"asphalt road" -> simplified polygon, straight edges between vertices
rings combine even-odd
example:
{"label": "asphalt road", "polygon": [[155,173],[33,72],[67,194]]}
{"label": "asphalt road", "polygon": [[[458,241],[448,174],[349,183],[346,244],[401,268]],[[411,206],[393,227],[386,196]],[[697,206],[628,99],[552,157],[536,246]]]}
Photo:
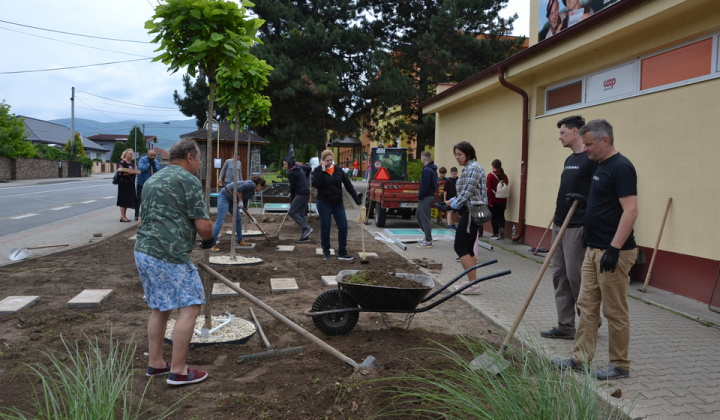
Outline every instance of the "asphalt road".
{"label": "asphalt road", "polygon": [[118,188],[105,178],[97,180],[77,181],[29,185],[9,186],[0,189],[0,237],[13,234],[58,222],[108,207],[115,206]]}

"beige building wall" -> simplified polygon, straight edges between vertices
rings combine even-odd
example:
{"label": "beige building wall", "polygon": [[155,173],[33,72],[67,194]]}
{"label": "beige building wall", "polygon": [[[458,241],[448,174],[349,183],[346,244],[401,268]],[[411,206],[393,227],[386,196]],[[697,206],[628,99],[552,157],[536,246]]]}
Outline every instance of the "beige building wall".
{"label": "beige building wall", "polygon": [[[525,242],[534,246],[552,217],[563,161],[572,152],[559,144],[556,122],[563,117],[579,114],[587,119],[605,118],[614,126],[616,148],[633,162],[638,173],[639,216],[635,226],[636,241],[647,253],[648,262],[655,245],[668,198],[674,198],[660,245],[661,252],[653,272],[653,284],[701,300],[710,298],[720,255],[717,239],[720,235],[720,195],[716,183],[720,176],[720,165],[715,164],[720,153],[720,137],[716,125],[720,111],[720,73],[714,73],[708,80],[680,84],[671,88],[558,112],[545,113],[545,89],[713,34],[716,38],[713,60],[719,60],[720,30],[720,0],[623,0],[635,5],[605,22],[575,32],[574,36],[510,64],[505,73],[505,79],[529,94],[529,143],[527,169],[526,223]],[[475,146],[480,163],[489,171],[492,159],[499,158],[510,178],[511,193],[506,214],[508,228],[519,220],[522,100],[520,95],[500,85],[496,71],[449,90],[437,100],[425,105],[424,113],[436,112],[436,161],[445,165],[452,157],[452,145],[466,139]],[[532,0],[531,11],[537,15],[538,0]]]}

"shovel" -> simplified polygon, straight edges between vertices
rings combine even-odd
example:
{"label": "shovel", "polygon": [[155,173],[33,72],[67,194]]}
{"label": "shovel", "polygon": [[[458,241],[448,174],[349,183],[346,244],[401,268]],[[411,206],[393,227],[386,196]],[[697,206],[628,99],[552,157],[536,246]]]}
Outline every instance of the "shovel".
{"label": "shovel", "polygon": [[526,311],[555,252],[575,211],[579,204],[579,200],[575,199],[558,233],[544,262],[532,288],[527,297],[511,328],[505,338],[498,352],[497,353],[488,351],[472,360],[470,364],[470,368],[482,369],[497,375],[509,367],[510,363],[503,356]]}
{"label": "shovel", "polygon": [[56,247],[66,247],[70,244],[61,244],[59,245],[49,245],[36,247],[22,248],[13,248],[10,252],[8,256],[11,261],[17,261],[21,260],[25,258],[30,254],[30,250],[47,248]]}

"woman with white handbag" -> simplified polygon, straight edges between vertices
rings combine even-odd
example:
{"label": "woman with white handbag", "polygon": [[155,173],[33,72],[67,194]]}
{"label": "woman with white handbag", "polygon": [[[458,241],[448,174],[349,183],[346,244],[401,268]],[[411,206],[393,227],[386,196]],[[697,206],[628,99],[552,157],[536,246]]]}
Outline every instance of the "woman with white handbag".
{"label": "woman with white handbag", "polygon": [[493,232],[490,240],[505,239],[504,231],[505,223],[504,213],[506,209],[507,201],[509,194],[509,180],[502,167],[502,163],[499,159],[495,159],[491,163],[493,170],[487,178],[487,188],[488,202],[492,215],[491,223]]}

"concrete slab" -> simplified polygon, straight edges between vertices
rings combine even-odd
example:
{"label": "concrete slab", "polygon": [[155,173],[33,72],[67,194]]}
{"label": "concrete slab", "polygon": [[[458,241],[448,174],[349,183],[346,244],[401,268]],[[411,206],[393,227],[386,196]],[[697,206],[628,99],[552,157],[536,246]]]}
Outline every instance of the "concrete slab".
{"label": "concrete slab", "polygon": [[[242,233],[244,238],[248,237],[257,236],[262,236],[262,232],[258,230],[243,230]],[[231,231],[233,230],[226,230],[225,233],[226,235],[231,236],[233,232]]]}
{"label": "concrete slab", "polygon": [[321,279],[324,285],[328,287],[337,287],[337,283],[336,279],[337,275],[327,275],[325,276],[321,276]]}
{"label": "concrete slab", "polygon": [[86,308],[97,307],[109,297],[113,293],[113,289],[86,289],[69,301],[68,302],[68,308]]}
{"label": "concrete slab", "polygon": [[[316,248],[316,255],[321,256],[323,255],[323,251],[322,248]],[[330,251],[330,255],[333,256],[335,255],[335,250],[331,248]]]}
{"label": "concrete slab", "polygon": [[14,313],[22,309],[30,307],[36,303],[40,296],[8,296],[0,302],[0,314],[9,314]]}
{"label": "concrete slab", "polygon": [[299,288],[294,278],[270,278],[271,286],[271,290],[273,293],[278,292],[287,292],[299,290]]}
{"label": "concrete slab", "polygon": [[[373,258],[379,258],[379,256],[377,253],[373,252],[365,252],[365,255],[366,259]],[[359,252],[358,253],[358,257],[362,259],[362,251],[361,251]]]}
{"label": "concrete slab", "polygon": [[278,245],[276,251],[281,252],[293,252],[295,248],[295,246],[293,245]]}
{"label": "concrete slab", "polygon": [[[217,297],[234,296],[240,295],[235,291],[223,283],[213,283],[212,296],[213,298]],[[239,282],[233,282],[234,286],[240,287]]]}
{"label": "concrete slab", "polygon": [[254,243],[248,243],[248,245],[246,246],[236,245],[236,251],[237,249],[248,250],[253,250],[256,246],[258,244]]}

